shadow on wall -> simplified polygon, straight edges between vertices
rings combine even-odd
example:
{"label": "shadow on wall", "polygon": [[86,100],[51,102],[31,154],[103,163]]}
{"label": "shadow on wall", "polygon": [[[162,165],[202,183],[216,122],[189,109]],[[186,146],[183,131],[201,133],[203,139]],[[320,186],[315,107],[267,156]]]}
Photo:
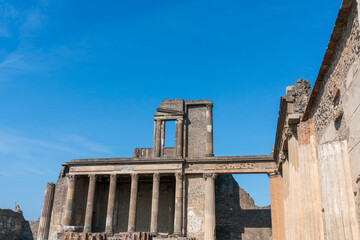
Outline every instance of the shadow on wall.
{"label": "shadow on wall", "polygon": [[271,236],[271,212],[270,207],[257,207],[249,195],[242,189],[238,185],[232,175],[219,175],[216,180],[216,236],[218,240],[240,240],[261,239],[268,240]]}

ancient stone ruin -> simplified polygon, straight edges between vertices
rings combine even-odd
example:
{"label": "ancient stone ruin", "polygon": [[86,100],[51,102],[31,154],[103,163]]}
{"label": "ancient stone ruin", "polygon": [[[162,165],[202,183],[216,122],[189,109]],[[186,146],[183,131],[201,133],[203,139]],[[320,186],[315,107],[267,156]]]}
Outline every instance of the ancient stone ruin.
{"label": "ancient stone ruin", "polygon": [[[269,208],[256,208],[253,204],[251,209],[241,209],[239,187],[231,175],[219,175],[237,173],[269,173],[274,171],[275,164],[271,155],[263,156],[248,156],[214,157],[213,150],[212,102],[208,100],[199,101],[176,99],[169,100],[165,99],[157,109],[154,119],[154,131],[153,148],[135,148],[133,158],[91,159],[76,159],[63,164],[58,183],[47,183],[40,223],[38,239],[69,239],[78,237],[83,238],[96,236],[105,239],[125,239],[133,237],[140,239],[156,239],[172,237],[174,239],[203,239],[214,238],[217,230],[218,239],[241,239],[242,235],[251,235],[250,231],[245,234],[245,228],[264,228],[263,233],[267,239],[271,236],[271,217]],[[165,121],[175,121],[175,147],[165,148]]]}
{"label": "ancient stone ruin", "polygon": [[[184,239],[209,240],[250,239],[255,236],[250,234],[256,227],[256,238],[268,240],[265,232],[272,226],[272,240],[358,240],[360,236],[359,230],[360,212],[360,76],[360,35],[358,9],[358,0],[343,0],[319,73],[312,91],[308,81],[297,79],[295,85],[286,88],[286,95],[281,97],[279,115],[273,154],[261,156],[213,156],[213,145],[212,102],[208,100],[195,101],[178,99],[164,100],[157,109],[154,119],[154,129],[153,148],[135,148],[132,158],[76,159],[62,164],[60,176],[56,184],[47,183],[37,240],[54,239]],[[262,208],[244,209],[241,204],[241,191],[230,174],[265,173],[270,177],[271,210]],[[165,121],[175,121],[175,145],[171,148],[165,148]]]}

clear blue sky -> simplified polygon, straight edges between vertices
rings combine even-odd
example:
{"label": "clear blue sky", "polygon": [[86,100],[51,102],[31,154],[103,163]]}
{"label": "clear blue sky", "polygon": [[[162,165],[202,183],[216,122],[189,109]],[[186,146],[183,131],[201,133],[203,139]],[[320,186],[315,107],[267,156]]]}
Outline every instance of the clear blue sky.
{"label": "clear blue sky", "polygon": [[[163,98],[210,99],[214,101],[214,151],[216,155],[247,155],[270,154],[274,141],[280,96],[285,94],[285,87],[294,84],[296,78],[304,78],[314,83],[341,4],[341,0],[304,0],[300,1],[278,0],[243,1],[235,0],[152,0],[110,1],[72,0],[0,1],[0,208],[13,208],[15,200],[20,204],[27,219],[37,219],[40,215],[46,181],[56,182],[61,163],[75,158],[130,157],[135,147],[152,147],[153,115]],[[235,176],[240,185],[252,195],[258,205],[270,204],[267,175],[245,176]]]}

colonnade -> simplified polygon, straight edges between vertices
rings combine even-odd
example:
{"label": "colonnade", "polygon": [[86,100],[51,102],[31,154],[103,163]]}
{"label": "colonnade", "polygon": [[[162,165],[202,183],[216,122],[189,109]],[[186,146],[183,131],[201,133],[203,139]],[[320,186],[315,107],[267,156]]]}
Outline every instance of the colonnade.
{"label": "colonnade", "polygon": [[[205,182],[205,188],[206,192],[205,197],[205,240],[216,240],[215,231],[215,180],[216,174],[204,174]],[[183,218],[183,174],[180,172],[175,172],[175,197],[174,220],[174,236],[183,236],[182,228]],[[156,234],[158,231],[159,195],[160,177],[160,173],[153,173],[153,180],[151,212],[150,232]],[[118,175],[116,174],[110,174],[110,178],[108,198],[106,219],[105,232],[110,234],[114,233],[113,221],[115,200],[116,187]],[[128,224],[128,232],[136,232],[136,218],[138,183],[139,174],[133,173],[131,176],[131,185],[129,211]],[[97,176],[94,174],[89,174],[89,186],[86,207],[84,227],[84,232],[92,232],[92,222],[96,182]],[[63,226],[67,226],[71,225],[74,204],[76,175],[68,174],[68,188],[66,200],[65,211],[63,221]]]}

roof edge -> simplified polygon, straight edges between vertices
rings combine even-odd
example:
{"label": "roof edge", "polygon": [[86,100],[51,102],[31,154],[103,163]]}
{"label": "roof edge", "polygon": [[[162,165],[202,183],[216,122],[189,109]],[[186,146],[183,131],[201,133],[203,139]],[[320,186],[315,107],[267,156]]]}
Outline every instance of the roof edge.
{"label": "roof edge", "polygon": [[309,117],[313,106],[316,100],[318,92],[320,91],[320,87],[323,80],[326,74],[335,54],[335,50],[341,37],[344,27],[347,23],[348,18],[350,13],[350,10],[355,1],[356,0],[343,0],[342,4],[340,9],[329,41],[328,46],[326,51],[317,77],[312,91],[306,108],[303,117],[302,121],[306,121]]}

